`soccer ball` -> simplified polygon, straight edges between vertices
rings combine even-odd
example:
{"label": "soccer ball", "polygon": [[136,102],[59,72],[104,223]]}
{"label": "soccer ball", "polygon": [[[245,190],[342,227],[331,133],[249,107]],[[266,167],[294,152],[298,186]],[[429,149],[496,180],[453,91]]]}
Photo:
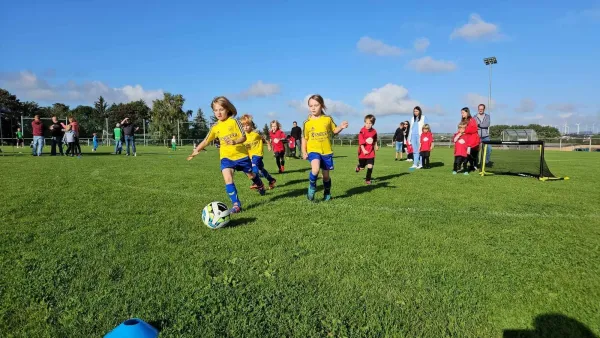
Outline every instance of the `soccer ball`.
{"label": "soccer ball", "polygon": [[216,229],[221,228],[225,226],[229,223],[230,219],[230,213],[228,208],[225,204],[221,202],[216,201],[212,202],[205,206],[202,212],[202,220],[205,225],[212,229]]}

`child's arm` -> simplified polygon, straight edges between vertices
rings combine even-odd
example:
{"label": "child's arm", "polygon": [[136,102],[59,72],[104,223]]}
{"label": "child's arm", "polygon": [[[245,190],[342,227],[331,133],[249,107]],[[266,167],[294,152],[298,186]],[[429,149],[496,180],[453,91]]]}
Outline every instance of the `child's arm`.
{"label": "child's arm", "polygon": [[303,159],[307,159],[308,158],[307,149],[307,140],[304,136],[301,141],[301,147]]}
{"label": "child's arm", "polygon": [[342,130],[347,128],[348,127],[348,123],[347,121],[343,121],[342,123],[333,130],[333,134],[335,135],[339,134]]}
{"label": "child's arm", "polygon": [[187,157],[188,162],[190,160],[199,154],[199,152],[203,150],[204,148],[208,146],[209,141],[207,142],[205,138],[196,148],[195,148],[192,154]]}

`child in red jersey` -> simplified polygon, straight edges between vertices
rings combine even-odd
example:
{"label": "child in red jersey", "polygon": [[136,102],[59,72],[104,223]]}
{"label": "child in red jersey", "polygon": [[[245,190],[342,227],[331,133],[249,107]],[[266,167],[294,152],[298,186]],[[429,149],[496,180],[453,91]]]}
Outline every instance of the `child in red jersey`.
{"label": "child in red jersey", "polygon": [[[430,154],[433,147],[433,135],[431,132],[429,124],[425,124],[422,129],[422,133],[420,137],[420,147],[419,151],[422,159],[421,164],[422,162],[422,167],[426,169],[430,169]],[[417,168],[421,167],[421,165],[418,167]]]}
{"label": "child in red jersey", "polygon": [[358,138],[359,138],[359,144],[358,153],[359,163],[354,171],[358,172],[366,167],[367,167],[367,171],[365,180],[365,184],[370,185],[371,183],[371,177],[373,169],[375,156],[375,151],[379,149],[377,142],[377,132],[373,127],[377,118],[370,114],[364,117],[364,127],[360,130]]}
{"label": "child in red jersey", "polygon": [[269,133],[270,137],[270,141],[272,148],[273,152],[274,152],[279,173],[284,173],[285,157],[285,149],[284,142],[286,142],[286,137],[285,133],[281,129],[281,124],[277,120],[273,120],[270,125],[271,125],[271,129]]}
{"label": "child in red jersey", "polygon": [[[454,161],[453,174],[457,174],[467,163],[468,149],[469,143],[468,145],[469,140],[465,132],[467,126],[467,122],[460,122],[458,126],[458,132],[453,136],[454,148]],[[468,170],[465,170],[464,175],[468,175]]]}
{"label": "child in red jersey", "polygon": [[293,136],[289,135],[287,140],[289,149],[290,151],[290,157],[292,157],[296,158],[296,140]]}

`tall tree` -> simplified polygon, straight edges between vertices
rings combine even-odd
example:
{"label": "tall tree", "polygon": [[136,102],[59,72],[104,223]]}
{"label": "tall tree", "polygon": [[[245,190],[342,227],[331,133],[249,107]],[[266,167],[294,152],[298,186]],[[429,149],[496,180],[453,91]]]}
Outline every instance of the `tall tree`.
{"label": "tall tree", "polygon": [[153,105],[151,119],[152,119],[151,130],[153,134],[160,138],[169,138],[173,135],[177,135],[177,128],[179,121],[187,121],[187,116],[183,109],[183,105],[185,100],[181,94],[174,95],[168,92],[164,94],[163,99],[158,99],[153,101]]}
{"label": "tall tree", "polygon": [[269,134],[270,136],[269,132],[270,128],[269,128],[268,124],[265,123],[264,127],[263,128],[263,136],[267,139],[269,139]]}
{"label": "tall tree", "polygon": [[100,134],[105,124],[104,120],[93,107],[81,105],[70,111],[70,116],[73,116],[78,122],[80,126],[80,135],[83,137],[91,137],[94,132]]}
{"label": "tall tree", "polygon": [[98,100],[94,102],[94,107],[97,112],[101,118],[105,119],[105,126],[104,126],[107,132],[108,132],[109,129],[108,124],[108,105],[103,96],[100,96]]}
{"label": "tall tree", "polygon": [[192,126],[190,130],[190,137],[193,139],[200,139],[200,140],[205,138],[208,132],[208,124],[201,108],[199,108],[194,118]]}
{"label": "tall tree", "polygon": [[139,100],[132,102],[126,103],[112,104],[107,110],[107,114],[109,122],[109,130],[114,127],[117,123],[121,122],[125,117],[129,117],[131,121],[139,125],[143,124],[143,121],[149,119],[151,115],[150,113],[150,109],[143,100]]}
{"label": "tall tree", "polygon": [[54,103],[51,108],[51,111],[52,115],[56,115],[59,118],[63,117],[67,117],[70,111],[69,106],[62,103]]}
{"label": "tall tree", "polygon": [[20,122],[20,115],[22,111],[23,107],[21,103],[16,96],[12,94],[6,90],[0,88],[0,138],[9,136],[10,138],[14,137],[14,133]]}

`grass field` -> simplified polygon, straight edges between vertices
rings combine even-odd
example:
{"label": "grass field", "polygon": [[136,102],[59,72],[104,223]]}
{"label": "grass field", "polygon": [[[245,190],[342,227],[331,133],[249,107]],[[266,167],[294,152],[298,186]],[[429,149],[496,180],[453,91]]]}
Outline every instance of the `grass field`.
{"label": "grass field", "polygon": [[[541,182],[534,179],[505,176],[451,175],[452,154],[450,149],[435,149],[432,156],[433,169],[408,173],[409,162],[394,162],[392,148],[381,149],[378,154],[372,186],[364,186],[364,172],[354,173],[356,148],[336,148],[332,201],[311,203],[306,200],[307,161],[287,160],[285,174],[276,176],[279,186],[263,197],[248,189],[250,183],[243,174],[236,174],[238,190],[245,208],[226,229],[210,230],[199,220],[202,207],[213,199],[229,203],[218,167],[218,155],[214,148],[187,163],[190,147],[173,155],[163,148],[139,147],[137,157],[113,156],[108,148],[79,158],[33,157],[28,154],[0,157],[0,337],[100,337],[129,317],[140,317],[161,330],[161,337],[326,337],[484,337],[521,336],[592,337],[600,333],[600,153],[546,152],[547,163],[554,174],[571,176],[569,181]],[[275,172],[274,158],[266,156],[267,168]]]}

